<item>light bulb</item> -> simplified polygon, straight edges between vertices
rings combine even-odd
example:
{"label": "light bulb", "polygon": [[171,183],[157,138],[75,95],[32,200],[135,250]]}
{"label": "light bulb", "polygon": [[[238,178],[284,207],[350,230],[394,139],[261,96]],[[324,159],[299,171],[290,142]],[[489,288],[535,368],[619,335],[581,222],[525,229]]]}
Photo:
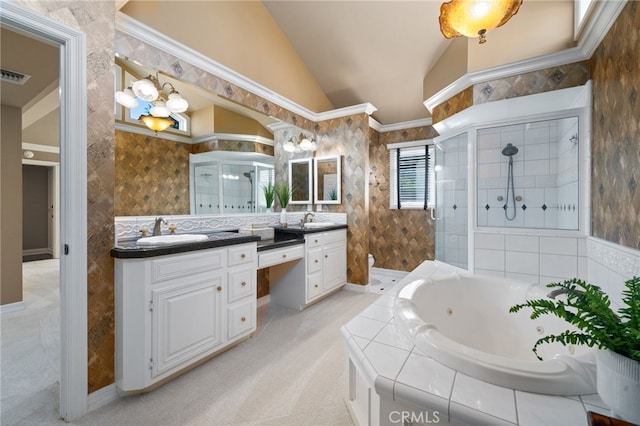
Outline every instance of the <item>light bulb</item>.
{"label": "light bulb", "polygon": [[141,99],[149,102],[154,101],[158,98],[159,93],[154,83],[147,79],[143,79],[137,81],[132,84],[132,89],[136,96]]}
{"label": "light bulb", "polygon": [[123,91],[117,91],[115,94],[115,100],[121,105],[129,109],[137,107],[139,103],[135,95],[130,87],[129,87]]}
{"label": "light bulb", "polygon": [[164,101],[160,100],[155,102],[154,101],[154,106],[150,108],[149,112],[152,116],[157,117],[167,117],[169,116],[171,112],[167,107]]}
{"label": "light bulb", "polygon": [[174,93],[169,94],[169,98],[166,105],[169,110],[174,113],[181,113],[187,110],[189,105],[187,101],[177,92],[172,92]]}
{"label": "light bulb", "polygon": [[283,149],[287,152],[292,153],[294,152],[296,147],[295,146],[291,141],[288,141],[283,144]]}

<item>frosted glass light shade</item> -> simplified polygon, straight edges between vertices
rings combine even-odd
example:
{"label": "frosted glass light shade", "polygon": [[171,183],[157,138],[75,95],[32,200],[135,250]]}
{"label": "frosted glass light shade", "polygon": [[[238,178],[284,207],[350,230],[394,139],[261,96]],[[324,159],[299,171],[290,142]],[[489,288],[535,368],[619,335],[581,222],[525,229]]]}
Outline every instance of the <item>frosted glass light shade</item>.
{"label": "frosted glass light shade", "polygon": [[164,101],[160,100],[159,100],[155,102],[154,101],[154,106],[150,108],[149,112],[152,116],[157,117],[167,117],[169,116],[171,112],[167,107]]}
{"label": "frosted glass light shade", "polygon": [[506,23],[511,17],[517,13],[523,0],[452,0],[441,5],[439,21],[442,34],[448,39],[460,36],[473,37],[479,37],[479,43],[483,44],[486,40],[485,33]]}
{"label": "frosted glass light shade", "polygon": [[188,108],[188,103],[179,93],[175,92],[170,94],[166,103],[167,108],[174,113],[180,113],[185,112]]}
{"label": "frosted glass light shade", "polygon": [[134,93],[137,97],[141,99],[149,102],[154,101],[158,98],[159,94],[158,90],[153,82],[147,79],[138,80],[132,84],[132,89]]}
{"label": "frosted glass light shade", "polygon": [[167,118],[161,117],[155,117],[151,115],[143,115],[138,118],[150,129],[156,132],[165,130],[173,124],[173,121]]}
{"label": "frosted glass light shade", "polygon": [[139,105],[139,103],[135,95],[130,87],[122,91],[117,91],[115,94],[115,100],[121,105],[125,107],[130,109],[135,108]]}
{"label": "frosted glass light shade", "polygon": [[283,144],[283,149],[287,152],[291,153],[295,151],[296,149],[296,147],[294,143],[290,141],[288,141]]}
{"label": "frosted glass light shade", "polygon": [[303,150],[307,150],[305,151],[311,150],[312,146],[312,142],[307,138],[303,138],[300,143],[300,148]]}

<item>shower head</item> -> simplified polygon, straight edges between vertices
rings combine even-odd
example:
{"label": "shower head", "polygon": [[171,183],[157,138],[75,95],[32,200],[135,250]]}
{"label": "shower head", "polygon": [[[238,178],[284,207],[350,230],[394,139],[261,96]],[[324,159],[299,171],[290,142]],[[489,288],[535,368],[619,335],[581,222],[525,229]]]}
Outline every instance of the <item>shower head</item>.
{"label": "shower head", "polygon": [[506,156],[510,156],[510,157],[518,153],[518,148],[514,146],[510,143],[508,143],[506,147],[502,150],[502,155]]}
{"label": "shower head", "polygon": [[246,177],[250,179],[252,178],[251,173],[252,172],[245,172],[244,171],[243,176]]}

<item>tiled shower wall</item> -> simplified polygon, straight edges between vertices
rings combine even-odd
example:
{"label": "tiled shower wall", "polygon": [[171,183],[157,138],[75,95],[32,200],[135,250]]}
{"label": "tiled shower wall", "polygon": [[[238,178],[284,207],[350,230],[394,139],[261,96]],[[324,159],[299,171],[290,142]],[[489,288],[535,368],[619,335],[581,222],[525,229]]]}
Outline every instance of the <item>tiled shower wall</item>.
{"label": "tiled shower wall", "polygon": [[[477,222],[479,227],[566,229],[574,230],[578,229],[579,206],[578,199],[578,122],[576,117],[562,119],[534,122],[479,130],[477,136]],[[513,156],[513,193],[508,186],[509,158],[501,153],[509,142],[518,149],[518,153]],[[513,209],[514,195],[521,198]]]}

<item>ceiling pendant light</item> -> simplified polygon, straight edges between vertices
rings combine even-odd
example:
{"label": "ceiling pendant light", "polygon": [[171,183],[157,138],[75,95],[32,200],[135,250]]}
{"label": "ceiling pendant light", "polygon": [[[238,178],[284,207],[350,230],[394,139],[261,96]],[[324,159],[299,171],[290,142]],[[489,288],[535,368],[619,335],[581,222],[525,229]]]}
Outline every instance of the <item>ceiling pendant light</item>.
{"label": "ceiling pendant light", "polygon": [[148,128],[152,130],[157,134],[157,132],[166,130],[168,128],[174,123],[170,118],[162,117],[156,117],[152,115],[140,115],[139,120],[143,122]]}
{"label": "ceiling pendant light", "polygon": [[147,127],[156,132],[165,130],[169,127],[173,125],[175,121],[169,118],[170,114],[174,113],[178,114],[187,111],[189,104],[179,93],[169,81],[161,85],[157,76],[148,75],[146,78],[135,81],[126,90],[116,92],[115,98],[118,103],[130,109],[138,107],[140,100],[152,103],[148,115],[143,115],[139,118]]}
{"label": "ceiling pendant light", "polygon": [[452,0],[441,5],[439,21],[442,34],[448,39],[460,36],[473,37],[479,37],[479,44],[486,43],[486,33],[491,30],[504,24],[513,16],[517,13],[523,0]]}

